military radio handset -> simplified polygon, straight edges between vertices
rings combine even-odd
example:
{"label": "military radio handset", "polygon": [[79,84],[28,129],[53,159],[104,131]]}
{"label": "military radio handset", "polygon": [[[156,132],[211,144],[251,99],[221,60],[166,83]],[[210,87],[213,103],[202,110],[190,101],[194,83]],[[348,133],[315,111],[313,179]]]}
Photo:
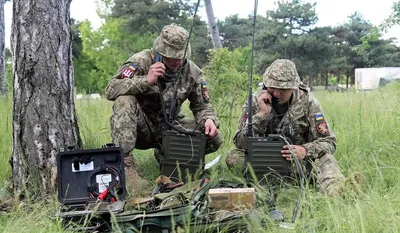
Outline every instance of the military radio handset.
{"label": "military radio handset", "polygon": [[[190,131],[178,128],[179,127],[176,127],[168,121],[165,108],[165,101],[164,103],[162,92],[159,93],[159,94],[163,111],[163,113],[164,119],[168,126],[177,131],[184,134],[188,134],[194,136],[198,136],[198,133],[193,131]],[[155,54],[154,62],[162,62],[163,58],[163,56],[157,52]],[[160,79],[159,78],[158,81],[158,86],[161,91],[162,87],[161,89]]]}
{"label": "military radio handset", "polygon": [[[277,105],[279,101],[278,98],[277,98],[272,95],[274,94],[268,91],[268,94],[270,94],[272,98],[271,97],[271,101],[268,100],[270,99],[266,99],[265,102],[267,104],[271,104],[272,109],[276,109],[275,108]],[[267,90],[265,86],[264,85],[263,90]]]}
{"label": "military radio handset", "polygon": [[273,107],[277,105],[278,101],[278,98],[272,96],[271,101],[267,100],[269,99],[265,100],[266,105],[267,104],[271,104]]}
{"label": "military radio handset", "polygon": [[163,58],[161,54],[157,53],[155,53],[155,57],[154,61],[157,62],[162,62]]}

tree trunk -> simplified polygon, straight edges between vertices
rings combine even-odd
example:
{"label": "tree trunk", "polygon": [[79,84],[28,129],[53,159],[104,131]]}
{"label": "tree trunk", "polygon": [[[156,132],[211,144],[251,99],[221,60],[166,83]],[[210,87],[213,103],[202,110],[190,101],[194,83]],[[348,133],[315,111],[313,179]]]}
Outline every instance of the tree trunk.
{"label": "tree trunk", "polygon": [[324,76],[325,80],[324,79],[325,83],[325,90],[327,90],[329,86],[329,77],[328,72],[324,72]]}
{"label": "tree trunk", "polygon": [[214,48],[219,49],[217,48],[222,48],[222,44],[221,41],[217,24],[215,20],[213,9],[212,5],[211,0],[204,0],[205,4],[208,22],[210,33],[212,38],[213,46]]}
{"label": "tree trunk", "polygon": [[72,145],[81,146],[81,141],[75,113],[73,94],[74,85],[72,61],[72,51],[70,21],[70,0],[13,0],[13,19],[11,39],[11,44],[13,55],[14,87],[13,102],[13,175],[14,195],[21,198],[30,196],[37,197],[43,197],[54,191],[56,176],[56,155],[61,147]]}
{"label": "tree trunk", "polygon": [[5,0],[0,0],[0,95],[6,95],[8,92],[8,83],[6,73],[5,52],[5,29],[4,10]]}

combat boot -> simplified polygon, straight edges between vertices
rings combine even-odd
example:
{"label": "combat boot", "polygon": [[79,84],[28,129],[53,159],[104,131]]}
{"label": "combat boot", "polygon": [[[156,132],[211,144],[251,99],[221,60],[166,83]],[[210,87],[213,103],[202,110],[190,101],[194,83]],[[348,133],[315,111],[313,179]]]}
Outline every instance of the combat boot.
{"label": "combat boot", "polygon": [[150,182],[147,181],[140,176],[134,162],[134,157],[132,153],[131,152],[126,154],[125,155],[124,159],[125,169],[125,173],[126,187],[128,195],[128,197],[140,197],[145,196],[150,192],[151,186]]}
{"label": "combat boot", "polygon": [[131,195],[134,188],[134,180],[137,179],[138,174],[134,166],[134,160],[133,155],[130,151],[129,153],[126,153],[124,158],[125,176],[126,186],[128,194],[129,195]]}

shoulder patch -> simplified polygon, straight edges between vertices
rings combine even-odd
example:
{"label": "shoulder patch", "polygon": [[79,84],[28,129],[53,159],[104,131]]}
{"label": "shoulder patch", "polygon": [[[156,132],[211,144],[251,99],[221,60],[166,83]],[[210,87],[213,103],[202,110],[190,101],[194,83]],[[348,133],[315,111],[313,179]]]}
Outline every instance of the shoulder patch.
{"label": "shoulder patch", "polygon": [[206,81],[202,81],[201,86],[202,95],[204,100],[204,101],[208,103],[210,98],[209,95],[208,89],[206,83]]}
{"label": "shoulder patch", "polygon": [[318,123],[317,126],[317,132],[320,134],[325,136],[328,135],[329,132],[328,127],[326,121],[322,121]]}
{"label": "shoulder patch", "polygon": [[135,64],[131,63],[128,67],[123,70],[121,74],[122,79],[134,77],[133,76],[137,67]]}
{"label": "shoulder patch", "polygon": [[321,136],[325,136],[329,135],[329,132],[328,125],[322,113],[318,113],[314,115],[315,122],[316,126],[316,130]]}

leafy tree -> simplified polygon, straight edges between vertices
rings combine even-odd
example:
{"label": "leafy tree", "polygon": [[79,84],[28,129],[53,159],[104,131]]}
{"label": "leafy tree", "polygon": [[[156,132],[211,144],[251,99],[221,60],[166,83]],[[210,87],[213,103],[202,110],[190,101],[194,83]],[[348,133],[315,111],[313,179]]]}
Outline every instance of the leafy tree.
{"label": "leafy tree", "polygon": [[81,24],[79,28],[81,35],[83,51],[80,57],[75,63],[77,84],[78,90],[86,92],[98,92],[103,93],[103,91],[108,82],[119,66],[129,58],[132,54],[147,48],[151,47],[156,35],[150,34],[140,35],[132,33],[126,34],[122,26],[126,20],[109,18],[105,22],[98,30],[92,30],[90,22],[86,21]]}
{"label": "leafy tree", "polygon": [[77,22],[76,20],[71,18],[71,26],[72,44],[72,52],[73,58],[78,59],[81,54],[83,48],[82,47],[82,42],[81,35],[79,29],[80,25],[82,24],[81,22]]}
{"label": "leafy tree", "polygon": [[175,0],[157,0],[115,0],[109,16],[116,19],[122,19],[125,23],[121,25],[126,35],[133,33],[139,35],[158,35],[163,27],[166,25],[174,23],[180,25],[189,31],[193,23],[192,37],[191,41],[192,49],[192,60],[201,67],[205,64],[208,58],[208,50],[213,47],[211,41],[208,36],[207,23],[194,15],[197,4],[197,1],[191,0],[187,1]]}
{"label": "leafy tree", "polygon": [[115,0],[111,12],[112,12],[110,16],[114,18],[119,18],[126,19],[126,28],[129,33],[153,33],[157,34],[160,32],[164,25],[175,23],[181,24],[186,27],[186,19],[193,16],[197,1],[191,0],[184,2],[180,0],[172,0],[168,1],[164,0],[159,1],[151,0]]}
{"label": "leafy tree", "polygon": [[347,38],[346,38],[349,33],[349,28],[342,25],[332,28],[332,32],[331,40],[334,46],[334,57],[330,66],[331,69],[331,73],[339,77],[344,75],[349,77],[352,66],[349,58],[355,53],[352,53],[352,49],[351,45],[347,42]]}
{"label": "leafy tree", "polygon": [[395,25],[400,25],[400,1],[395,1],[397,2],[393,2],[392,8],[392,12],[389,16],[380,26],[380,28],[384,31],[385,31],[389,28]]}
{"label": "leafy tree", "polygon": [[313,77],[317,77],[319,74],[328,72],[327,65],[332,54],[331,44],[329,41],[329,29],[325,28],[320,29],[316,29],[314,24],[318,21],[315,11],[315,4],[307,3],[303,3],[297,0],[282,3],[278,2],[278,8],[274,11],[268,11],[266,18],[259,17],[259,24],[256,42],[257,52],[256,71],[261,74],[270,63],[277,58],[286,58],[294,61],[300,75],[303,79]]}
{"label": "leafy tree", "polygon": [[387,40],[381,40],[373,41],[372,40],[371,45],[367,50],[367,52],[365,58],[367,61],[369,65],[377,67],[396,67],[400,66],[400,48],[396,46],[395,45],[393,39],[389,39]]}
{"label": "leafy tree", "polygon": [[251,29],[251,18],[240,18],[237,14],[227,17],[226,17],[224,21],[218,21],[218,25],[222,39],[223,47],[228,47],[226,48],[232,49],[240,47],[244,47],[248,46],[251,41],[252,30]]}
{"label": "leafy tree", "polygon": [[[373,65],[388,66],[400,66],[397,61],[396,54],[398,57],[398,52],[396,53],[399,49],[395,44],[395,38],[390,39],[384,41],[380,40],[382,33],[387,32],[388,29],[395,25],[400,25],[400,1],[398,1],[393,3],[392,9],[392,13],[379,25],[374,27],[364,36],[360,38],[361,43],[355,50],[359,56],[363,56],[367,60],[369,64]],[[373,46],[377,46],[381,48],[372,48]],[[378,52],[378,54],[375,53]]]}
{"label": "leafy tree", "polygon": [[[218,112],[219,118],[225,122],[225,125],[236,125],[237,121],[235,114],[245,101],[248,95],[247,89],[249,80],[249,67],[251,51],[251,47],[246,47],[238,48],[230,51],[226,48],[219,49],[216,51],[211,52],[210,61],[205,68],[205,72],[209,88],[210,86],[210,99],[216,112]],[[260,76],[254,75],[253,80],[253,88],[256,88],[258,83],[263,79]],[[229,138],[233,138],[236,129],[226,129],[227,134],[223,137]]]}
{"label": "leafy tree", "polygon": [[268,11],[268,15],[270,19],[283,23],[284,27],[288,30],[287,33],[291,33],[296,29],[298,34],[308,33],[311,29],[317,22],[318,19],[315,10],[316,3],[304,3],[299,0],[293,0],[290,2],[277,2],[278,7],[276,11]]}

